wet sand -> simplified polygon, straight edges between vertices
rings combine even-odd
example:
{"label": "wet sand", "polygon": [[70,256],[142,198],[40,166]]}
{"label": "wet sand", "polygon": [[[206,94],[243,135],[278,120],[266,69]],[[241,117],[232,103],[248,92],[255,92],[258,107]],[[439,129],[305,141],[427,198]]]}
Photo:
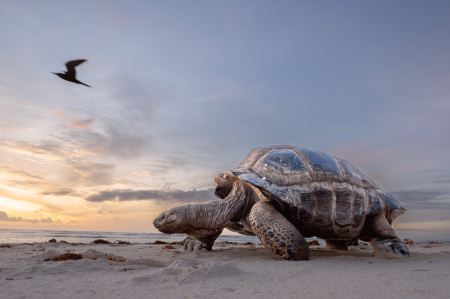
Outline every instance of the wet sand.
{"label": "wet sand", "polygon": [[[404,298],[450,298],[450,244],[415,244],[410,247],[412,258],[403,260],[386,258],[379,256],[372,257],[373,248],[369,245],[351,246],[349,251],[332,251],[319,246],[312,247],[310,261],[291,262],[279,260],[260,245],[241,245],[217,243],[212,251],[185,252],[181,245],[170,245],[175,249],[166,249],[166,244],[136,244],[132,245],[100,244],[77,245],[58,243],[11,244],[10,248],[6,247],[0,248],[0,298],[211,298]],[[68,252],[82,254],[83,259],[62,261],[43,261]]]}

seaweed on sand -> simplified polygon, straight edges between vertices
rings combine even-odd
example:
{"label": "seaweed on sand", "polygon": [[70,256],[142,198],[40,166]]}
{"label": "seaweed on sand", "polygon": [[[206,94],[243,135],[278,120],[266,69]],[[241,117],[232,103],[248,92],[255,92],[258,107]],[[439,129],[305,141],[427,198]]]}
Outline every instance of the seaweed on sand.
{"label": "seaweed on sand", "polygon": [[72,260],[76,260],[83,259],[82,255],[80,254],[71,253],[70,251],[66,253],[59,256],[54,257],[47,260],[45,261],[61,261]]}
{"label": "seaweed on sand", "polygon": [[111,242],[101,239],[97,239],[95,240],[91,243],[98,244],[111,244]]}
{"label": "seaweed on sand", "polygon": [[117,244],[124,245],[131,245],[131,243],[126,241],[117,240],[113,243]]}

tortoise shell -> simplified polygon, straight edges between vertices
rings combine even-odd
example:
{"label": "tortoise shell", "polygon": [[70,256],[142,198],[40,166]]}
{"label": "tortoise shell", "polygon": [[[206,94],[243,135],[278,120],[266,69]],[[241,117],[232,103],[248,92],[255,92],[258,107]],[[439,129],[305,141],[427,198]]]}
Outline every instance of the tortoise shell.
{"label": "tortoise shell", "polygon": [[286,205],[296,211],[298,217],[307,222],[314,222],[317,227],[329,227],[335,225],[342,227],[361,227],[366,216],[380,214],[386,211],[386,217],[391,222],[405,211],[401,204],[390,194],[383,191],[379,185],[346,160],[332,156],[321,151],[293,146],[276,146],[255,148],[231,171],[241,179],[273,195]]}

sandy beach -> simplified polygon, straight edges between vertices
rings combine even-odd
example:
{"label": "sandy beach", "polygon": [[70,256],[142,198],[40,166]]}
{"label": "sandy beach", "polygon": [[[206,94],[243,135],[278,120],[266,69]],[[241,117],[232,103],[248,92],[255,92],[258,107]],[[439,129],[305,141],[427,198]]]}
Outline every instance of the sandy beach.
{"label": "sandy beach", "polygon": [[[410,247],[412,258],[404,260],[388,259],[378,256],[372,257],[373,248],[369,245],[350,246],[349,251],[332,251],[320,246],[312,246],[310,261],[291,262],[279,260],[260,245],[248,245],[217,243],[212,251],[186,252],[181,245],[147,244],[120,245],[116,244],[91,244],[77,245],[58,242],[57,243],[12,244],[0,248],[0,282],[1,298],[207,298],[419,298],[448,298],[450,291],[450,244],[415,244]],[[44,261],[68,252],[82,255],[83,259],[62,261]]]}

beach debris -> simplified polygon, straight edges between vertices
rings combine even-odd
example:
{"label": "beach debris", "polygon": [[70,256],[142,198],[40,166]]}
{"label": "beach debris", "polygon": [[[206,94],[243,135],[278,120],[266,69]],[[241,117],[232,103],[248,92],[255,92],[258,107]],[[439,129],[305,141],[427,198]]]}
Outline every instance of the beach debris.
{"label": "beach debris", "polygon": [[83,258],[89,258],[93,259],[94,258],[100,260],[111,260],[116,261],[124,258],[123,256],[119,256],[113,255],[115,254],[101,252],[93,249],[89,249],[86,251],[81,253],[83,256]]}
{"label": "beach debris", "polygon": [[250,246],[255,244],[251,242],[247,242],[242,244],[243,245],[250,245]]}
{"label": "beach debris", "polygon": [[166,249],[176,249],[174,247],[170,245],[167,245],[163,248]]}
{"label": "beach debris", "polygon": [[125,268],[118,271],[125,272],[135,270],[134,268]]}
{"label": "beach debris", "polygon": [[308,244],[310,246],[320,246],[320,243],[316,240],[311,240],[313,241],[309,241]]}
{"label": "beach debris", "polygon": [[69,242],[62,240],[58,242],[69,244]]}
{"label": "beach debris", "polygon": [[183,245],[183,241],[178,241],[168,242],[157,240],[155,242],[151,243],[152,242],[148,243],[144,243],[147,244],[158,244],[156,245],[160,244],[167,245],[165,244],[179,245]]}
{"label": "beach debris", "polygon": [[82,255],[80,254],[71,253],[69,250],[69,252],[44,261],[61,261],[72,260],[76,260],[83,259]]}
{"label": "beach debris", "polygon": [[410,239],[404,238],[406,239],[403,239],[403,243],[407,245],[410,245],[415,244],[413,243],[415,242]]}
{"label": "beach debris", "polygon": [[168,242],[160,241],[161,240],[157,240],[152,244],[168,244]]}
{"label": "beach debris", "polygon": [[95,240],[91,243],[98,244],[110,244],[112,243],[103,239],[97,239]]}
{"label": "beach debris", "polygon": [[97,260],[97,258],[93,257],[88,257],[87,259],[93,260]]}
{"label": "beach debris", "polygon": [[55,238],[51,239],[47,242],[57,242]]}
{"label": "beach debris", "polygon": [[122,245],[131,245],[131,243],[126,241],[117,240],[113,243],[117,244]]}
{"label": "beach debris", "polygon": [[14,278],[6,278],[6,280],[14,280]]}
{"label": "beach debris", "polygon": [[33,279],[33,277],[25,277],[25,279]]}
{"label": "beach debris", "polygon": [[0,245],[0,248],[11,248],[11,245],[7,244],[3,245]]}
{"label": "beach debris", "polygon": [[113,256],[109,256],[107,259],[107,260],[119,262],[124,262],[127,260],[125,259],[120,259],[114,260],[114,257]]}
{"label": "beach debris", "polygon": [[442,243],[432,241],[430,242],[428,243],[430,244],[444,244]]}

